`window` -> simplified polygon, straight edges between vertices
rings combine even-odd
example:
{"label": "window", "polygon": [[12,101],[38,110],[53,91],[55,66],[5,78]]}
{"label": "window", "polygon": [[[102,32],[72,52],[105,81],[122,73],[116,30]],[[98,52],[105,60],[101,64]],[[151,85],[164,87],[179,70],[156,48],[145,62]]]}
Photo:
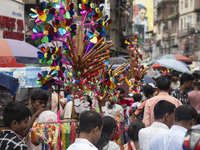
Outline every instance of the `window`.
{"label": "window", "polygon": [[184,30],[187,26],[186,21],[186,17],[184,17]]}
{"label": "window", "polygon": [[183,19],[181,17],[181,30],[183,30]]}
{"label": "window", "polygon": [[188,0],[185,0],[185,8],[188,8]]}
{"label": "window", "polygon": [[181,1],[181,10],[183,10],[183,1]]}
{"label": "window", "polygon": [[161,24],[162,23],[158,24],[158,34],[161,34]]}
{"label": "window", "polygon": [[190,16],[188,16],[187,22],[189,27],[191,28],[192,26],[192,15]]}
{"label": "window", "polygon": [[173,35],[175,33],[177,33],[178,20],[177,22],[177,20],[173,20],[172,23],[172,31]]}
{"label": "window", "polygon": [[200,12],[197,12],[197,22],[200,22]]}
{"label": "window", "polygon": [[168,22],[164,22],[163,29],[164,32],[167,32],[168,30]]}
{"label": "window", "polygon": [[190,7],[193,7],[193,0],[190,0]]}
{"label": "window", "polygon": [[174,14],[174,8],[173,5],[170,9],[171,14]]}

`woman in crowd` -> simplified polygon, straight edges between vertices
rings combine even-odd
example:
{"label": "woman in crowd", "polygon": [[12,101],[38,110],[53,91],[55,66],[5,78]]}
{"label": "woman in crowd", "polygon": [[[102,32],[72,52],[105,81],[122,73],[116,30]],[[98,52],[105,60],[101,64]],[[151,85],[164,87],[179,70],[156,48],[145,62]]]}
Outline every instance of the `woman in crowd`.
{"label": "woman in crowd", "polygon": [[143,122],[139,121],[135,121],[131,123],[128,129],[128,135],[131,140],[131,141],[121,147],[121,150],[139,150],[139,146],[138,135],[140,129],[145,128],[145,126]]}
{"label": "woman in crowd", "polygon": [[113,136],[115,132],[117,124],[114,118],[113,118],[109,116],[106,116],[102,118],[103,122],[103,127],[101,137],[97,144],[96,143],[96,147],[100,150],[120,150],[120,148],[115,142],[111,141],[113,138]]}

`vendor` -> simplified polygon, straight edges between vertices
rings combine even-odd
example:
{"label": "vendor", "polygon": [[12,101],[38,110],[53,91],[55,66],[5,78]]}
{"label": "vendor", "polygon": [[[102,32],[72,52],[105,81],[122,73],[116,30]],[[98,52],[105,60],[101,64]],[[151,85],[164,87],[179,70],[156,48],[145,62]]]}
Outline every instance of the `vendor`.
{"label": "vendor", "polygon": [[37,146],[36,146],[31,143],[31,139],[29,138],[29,134],[30,128],[32,128],[34,122],[38,120],[37,119],[42,112],[46,110],[47,110],[47,103],[49,98],[45,91],[39,90],[37,90],[33,92],[31,96],[32,112],[32,118],[30,119],[27,127],[23,134],[23,135],[25,138],[26,136],[25,141],[28,147],[28,150],[41,150],[42,148],[42,144],[40,144]]}

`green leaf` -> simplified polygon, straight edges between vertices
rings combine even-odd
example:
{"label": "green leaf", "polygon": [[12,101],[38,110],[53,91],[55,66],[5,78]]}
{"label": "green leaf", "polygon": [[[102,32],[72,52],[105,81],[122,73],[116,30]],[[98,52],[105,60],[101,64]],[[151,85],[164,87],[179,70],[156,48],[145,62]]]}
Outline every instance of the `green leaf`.
{"label": "green leaf", "polygon": [[47,62],[48,65],[50,66],[53,62],[52,58],[51,60],[50,58]]}
{"label": "green leaf", "polygon": [[39,45],[43,44],[42,43],[40,38],[39,37],[36,41],[35,39],[35,43]]}
{"label": "green leaf", "polygon": [[46,34],[42,39],[41,41],[44,43],[48,43],[48,36]]}
{"label": "green leaf", "polygon": [[69,19],[70,18],[70,14],[67,10],[66,13],[65,12],[64,17],[65,19]]}
{"label": "green leaf", "polygon": [[68,48],[66,51],[67,56],[68,55],[70,55],[70,52]]}
{"label": "green leaf", "polygon": [[82,4],[79,4],[79,7],[82,11],[82,6],[81,8]]}
{"label": "green leaf", "polygon": [[41,81],[39,80],[37,80],[37,83],[39,87],[42,87]]}
{"label": "green leaf", "polygon": [[46,9],[50,9],[53,5],[53,4],[49,2],[46,7],[48,8]]}
{"label": "green leaf", "polygon": [[98,26],[96,30],[99,32],[103,31],[102,30],[101,26]]}
{"label": "green leaf", "polygon": [[43,58],[39,60],[40,63],[44,65],[47,63],[46,60],[46,58]]}

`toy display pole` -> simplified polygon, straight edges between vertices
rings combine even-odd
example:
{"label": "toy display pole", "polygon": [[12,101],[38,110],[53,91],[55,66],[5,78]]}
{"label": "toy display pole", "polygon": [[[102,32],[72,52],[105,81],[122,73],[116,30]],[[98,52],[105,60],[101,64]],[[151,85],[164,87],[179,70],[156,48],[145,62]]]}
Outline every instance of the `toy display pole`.
{"label": "toy display pole", "polygon": [[79,115],[80,114],[76,113],[74,106],[74,101],[76,93],[77,88],[76,90],[75,88],[74,92],[74,96],[72,102],[72,117],[70,118],[79,120]]}
{"label": "toy display pole", "polygon": [[60,85],[58,85],[58,91],[57,89],[58,93],[58,112],[60,109]]}
{"label": "toy display pole", "polygon": [[129,78],[135,78],[135,68],[134,70],[135,64],[135,53],[133,53],[134,55],[134,60],[131,60],[132,56],[131,57],[132,53],[131,55],[132,52],[131,47],[132,49],[131,45],[129,49],[130,53],[129,54],[130,58],[130,62],[131,70],[130,68],[131,72],[131,77]]}

